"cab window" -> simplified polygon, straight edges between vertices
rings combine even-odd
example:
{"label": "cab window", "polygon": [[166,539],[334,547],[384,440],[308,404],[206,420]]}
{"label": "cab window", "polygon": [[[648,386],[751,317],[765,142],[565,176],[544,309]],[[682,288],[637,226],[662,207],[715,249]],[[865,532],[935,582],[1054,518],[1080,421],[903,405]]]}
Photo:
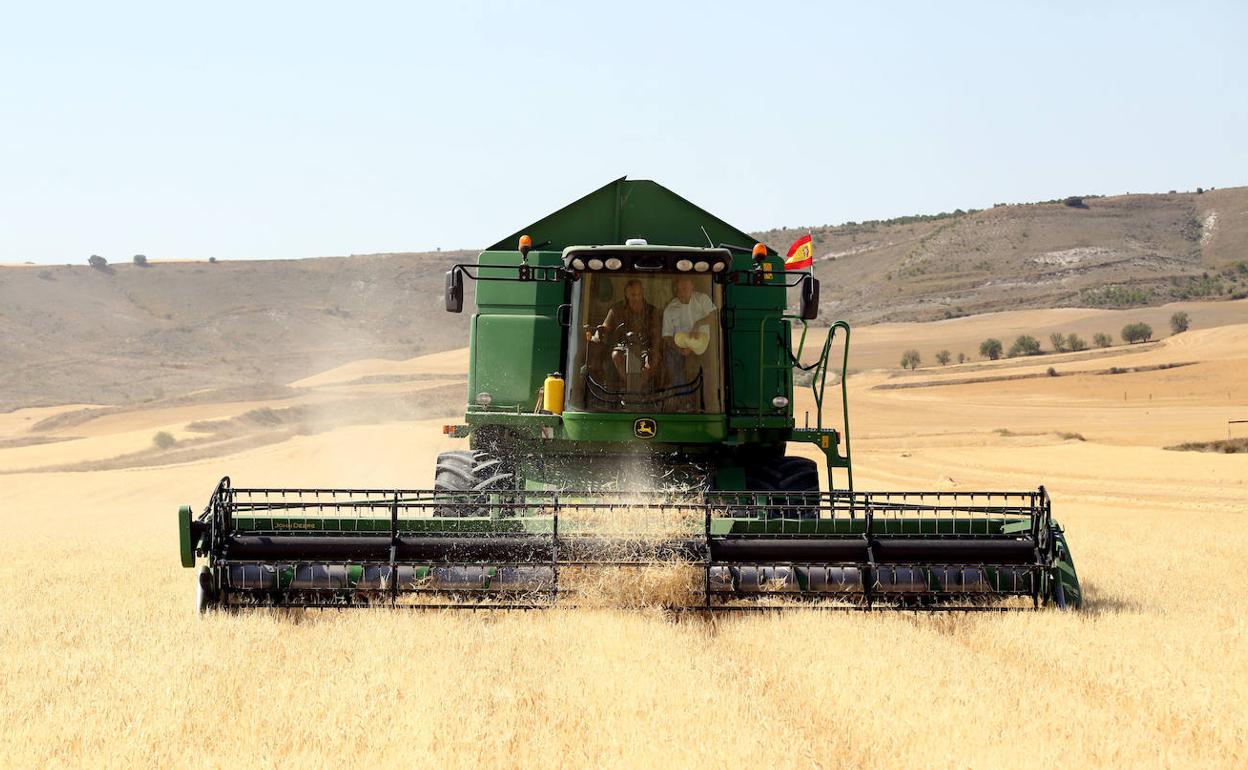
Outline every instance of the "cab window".
{"label": "cab window", "polygon": [[588,272],[574,286],[567,405],[573,411],[659,413],[722,413],[722,341],[720,315],[723,288],[705,274],[651,274]]}

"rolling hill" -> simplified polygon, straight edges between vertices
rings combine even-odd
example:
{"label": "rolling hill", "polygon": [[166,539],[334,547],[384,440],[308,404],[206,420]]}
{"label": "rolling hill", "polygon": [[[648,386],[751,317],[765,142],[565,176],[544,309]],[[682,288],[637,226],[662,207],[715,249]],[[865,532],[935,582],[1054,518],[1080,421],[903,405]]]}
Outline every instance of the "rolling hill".
{"label": "rolling hill", "polygon": [[1248,296],[1248,187],[1191,193],[1086,197],[1044,203],[996,206],[992,209],[872,222],[770,230],[756,235],[779,250],[805,232],[813,233],[816,245],[816,273],[821,279],[825,314],[860,323],[933,320],[1002,310],[1053,307],[1115,308],[1163,304],[1170,301]]}
{"label": "rolling hill", "polygon": [[[288,383],[346,362],[365,358],[402,359],[463,346],[470,316],[442,312],[443,274],[452,263],[473,259],[472,251],[373,255],[276,261],[126,263],[101,270],[86,266],[0,266],[0,413],[22,406],[70,404],[123,404],[170,399],[281,397]],[[989,210],[820,227],[771,230],[756,235],[780,250],[801,232],[813,231],[817,246],[817,275],[823,280],[823,318],[844,318],[856,324],[942,319],[1009,309],[1060,307],[1114,308],[1161,304],[1176,300],[1225,299],[1248,293],[1248,187],[1193,193],[1084,198],[1075,206],[1061,202],[1000,206]]]}

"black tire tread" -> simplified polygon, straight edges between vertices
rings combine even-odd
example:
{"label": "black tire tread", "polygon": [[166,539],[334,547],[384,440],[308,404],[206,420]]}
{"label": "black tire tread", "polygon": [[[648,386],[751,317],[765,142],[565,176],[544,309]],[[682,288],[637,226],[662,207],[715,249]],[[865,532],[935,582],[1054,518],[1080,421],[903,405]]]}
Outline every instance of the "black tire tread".
{"label": "black tire tread", "polygon": [[[503,459],[481,450],[453,450],[439,454],[435,467],[434,490],[438,492],[487,492],[511,489],[514,485],[514,476]],[[485,501],[483,496],[478,503],[469,502],[465,504],[448,505],[435,509],[434,516],[456,517],[484,515],[485,511],[481,506]]]}
{"label": "black tire tread", "polygon": [[[820,491],[818,469],[815,461],[802,457],[781,456],[749,467],[746,472],[746,491],[777,492],[791,492],[793,496],[773,495],[772,499],[779,504],[789,506],[799,506],[812,505],[812,507],[798,509],[801,518],[814,518],[818,516],[817,495]],[[784,514],[789,515],[793,509],[785,509]]]}

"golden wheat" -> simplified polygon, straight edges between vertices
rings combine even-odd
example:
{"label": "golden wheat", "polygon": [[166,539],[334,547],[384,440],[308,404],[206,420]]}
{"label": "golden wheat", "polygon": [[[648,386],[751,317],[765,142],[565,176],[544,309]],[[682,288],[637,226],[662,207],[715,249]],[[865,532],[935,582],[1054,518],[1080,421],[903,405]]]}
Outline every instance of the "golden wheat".
{"label": "golden wheat", "polygon": [[[1134,379],[1060,377],[909,392],[860,389],[853,395],[862,427],[854,445],[859,488],[1029,488],[1048,483],[1087,591],[1085,611],[968,615],[795,613],[675,620],[654,607],[669,584],[659,564],[652,587],[608,583],[583,603],[644,608],[481,614],[448,612],[257,612],[196,618],[192,608],[194,573],[177,567],[175,508],[203,498],[223,468],[252,483],[379,485],[410,482],[413,468],[431,468],[438,425],[425,423],[347,428],[243,452],[228,459],[144,470],[0,475],[0,767],[661,767],[938,767],[942,768],[1243,767],[1248,764],[1248,605],[1242,572],[1248,560],[1248,468],[1242,456],[1165,452],[1155,447],[1218,433],[1223,415],[1203,394],[1166,407],[1136,396],[1141,387],[1176,400],[1214,371],[1238,394],[1248,391],[1241,326],[1213,352],[1236,366],[1140,374]],[[1089,440],[1065,443],[1042,437],[1059,420]],[[1022,439],[992,433],[1003,426],[1041,436]],[[10,471],[30,448],[9,448]]]}
{"label": "golden wheat", "polygon": [[1066,512],[1089,593],[1088,611],[978,616],[789,614],[674,621],[656,612],[578,610],[491,615],[379,612],[253,613],[197,619],[191,609],[192,575],[174,566],[172,519],[140,514],[102,524],[88,513],[67,511],[38,522],[18,520],[6,499],[0,579],[1,766],[318,766],[428,763],[439,767],[520,766],[738,767],[765,765],[987,767],[1243,765],[1247,680],[1244,590],[1227,568],[1243,562],[1248,550],[1236,515],[1149,515],[1128,530],[1126,517],[1095,507]]}

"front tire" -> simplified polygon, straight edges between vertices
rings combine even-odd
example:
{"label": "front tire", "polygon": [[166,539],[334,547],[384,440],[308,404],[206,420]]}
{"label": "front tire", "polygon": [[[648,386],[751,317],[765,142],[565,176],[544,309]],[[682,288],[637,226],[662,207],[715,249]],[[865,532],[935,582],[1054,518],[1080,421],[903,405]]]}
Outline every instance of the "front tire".
{"label": "front tire", "polygon": [[780,507],[768,511],[768,517],[811,519],[817,518],[820,490],[817,464],[813,460],[803,457],[782,456],[750,465],[746,470],[746,491],[769,492],[771,500]]}
{"label": "front tire", "polygon": [[[441,453],[438,457],[435,470],[434,491],[442,493],[456,493],[456,503],[439,506],[434,512],[435,516],[457,517],[486,515],[488,511],[483,507],[488,501],[489,493],[515,489],[515,474],[504,459],[482,450],[454,450]],[[462,494],[471,492],[480,493],[476,495]]]}

